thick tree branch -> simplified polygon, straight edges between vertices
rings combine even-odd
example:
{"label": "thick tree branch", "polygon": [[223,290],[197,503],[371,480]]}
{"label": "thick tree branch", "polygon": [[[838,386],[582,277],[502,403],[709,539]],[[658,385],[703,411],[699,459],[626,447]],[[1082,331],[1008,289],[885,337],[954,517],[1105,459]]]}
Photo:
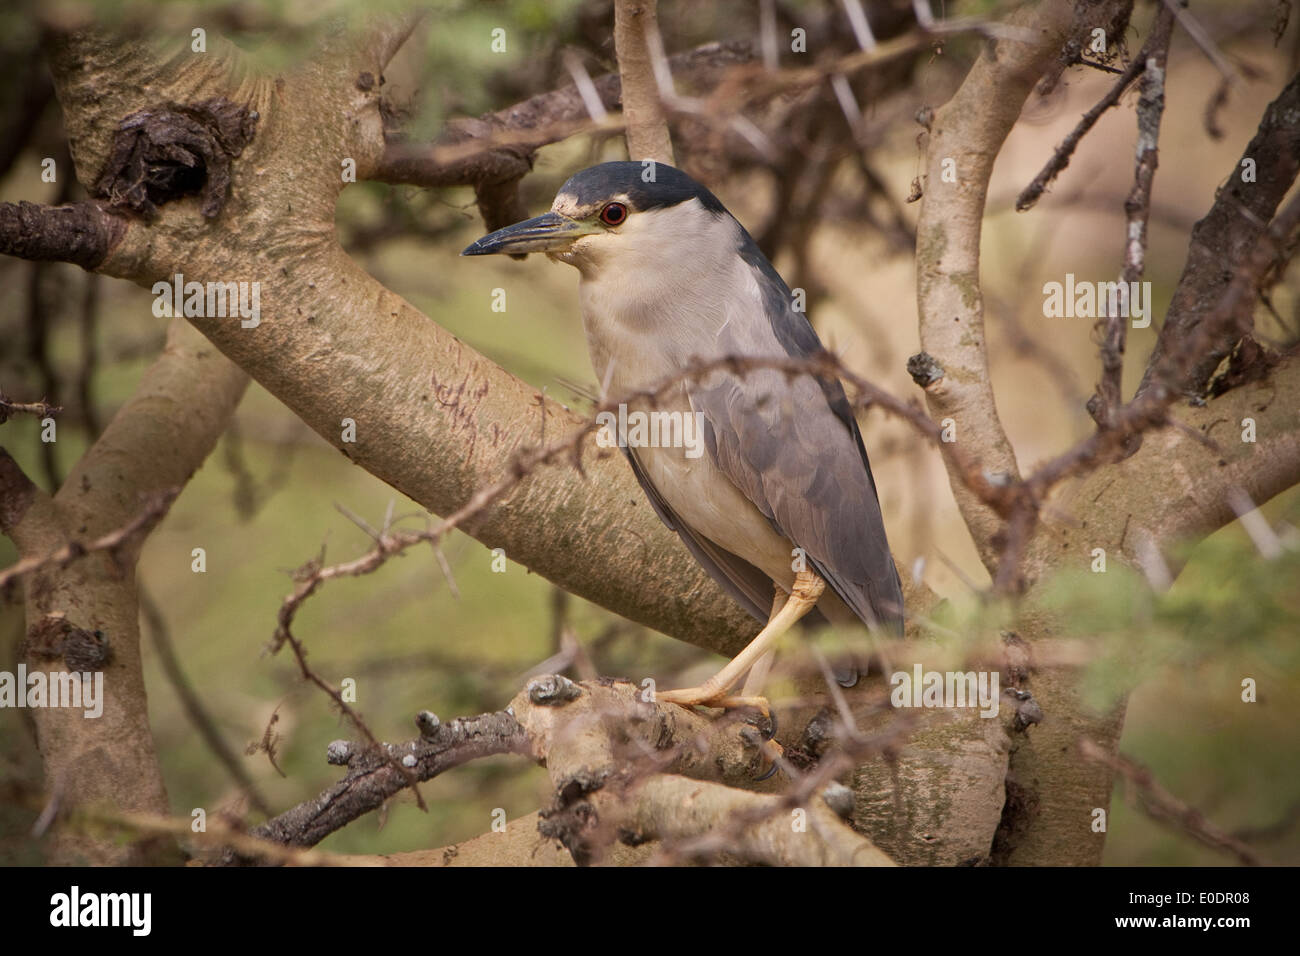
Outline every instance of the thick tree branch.
{"label": "thick tree branch", "polygon": [[[609,823],[631,834],[633,840],[656,839],[670,844],[712,833],[721,823],[738,814],[755,821],[739,831],[738,838],[729,842],[728,853],[743,862],[782,866],[893,866],[893,862],[868,840],[851,830],[821,798],[814,798],[806,808],[786,809],[782,798],[673,775],[656,775],[630,788],[628,794],[598,802],[598,806],[613,818]],[[803,813],[797,826],[791,823],[795,812]]]}
{"label": "thick tree branch", "polygon": [[34,547],[39,548],[44,539],[32,529],[57,525],[51,497],[34,483],[5,449],[0,448],[0,532],[13,539],[21,551],[24,542],[17,536],[25,533],[29,535]]}
{"label": "thick tree branch", "polygon": [[[925,193],[917,229],[917,293],[921,344],[934,370],[924,387],[931,416],[954,419],[958,441],[974,451],[988,473],[1019,477],[1014,452],[1000,424],[989,374],[979,270],[979,251],[985,200],[993,164],[1037,80],[1049,69],[1073,31],[1084,29],[1076,20],[1076,5],[1062,0],[1022,7],[1010,20],[1013,25],[1033,30],[1034,40],[1006,39],[991,41],[951,100],[935,113],[929,125]],[[950,484],[980,555],[991,574],[997,571],[997,551],[992,541],[1002,524],[998,516],[973,495],[950,470]],[[1089,24],[1106,19],[1088,11]]]}
{"label": "thick tree branch", "polygon": [[127,227],[124,219],[110,211],[106,203],[94,200],[56,206],[49,206],[28,202],[0,203],[0,253],[28,260],[69,262],[91,271],[95,271],[122,237]]}
{"label": "thick tree branch", "polygon": [[632,844],[649,840],[674,841],[700,837],[735,819],[749,819],[726,849],[745,860],[773,864],[890,865],[887,857],[847,826],[819,797],[808,800],[806,827],[793,828],[782,798],[738,790],[720,781],[748,782],[758,764],[759,748],[752,729],[731,719],[713,721],[687,708],[643,701],[641,689],[627,682],[600,680],[575,684],[560,676],[534,677],[505,711],[441,724],[427,711],[417,718],[422,736],[402,744],[385,746],[384,752],[339,740],[330,746],[329,761],[350,768],[345,778],[313,800],[305,802],[252,831],[254,837],[293,847],[310,847],[350,821],[377,808],[409,784],[405,776],[393,769],[392,758],[401,759],[421,781],[480,756],[508,753],[531,756],[547,764],[558,795],[556,805],[541,815],[542,832],[564,842],[580,863],[606,857],[616,839]]}
{"label": "thick tree branch", "polygon": [[[246,386],[248,377],[220,356],[180,318],[170,326],[167,348],[146,373],[136,391],[81,460],[52,500],[35,496],[7,532],[24,558],[48,556],[74,540],[108,541],[108,547],[65,566],[48,565],[27,575],[26,613],[30,631],[23,658],[30,670],[90,670],[69,659],[67,651],[44,644],[40,624],[54,619],[79,632],[98,632],[107,647],[107,659],[92,668],[103,672],[103,714],[97,719],[86,719],[80,710],[42,707],[33,711],[49,795],[63,804],[96,803],[122,810],[166,814],[168,805],[150,729],[140,656],[134,570],[142,536],[131,533],[135,520],[156,521],[156,508],[139,519],[140,499],[155,501],[169,489],[183,486],[214,445]],[[56,831],[53,857],[64,861],[140,862],[167,851],[152,845],[123,846],[113,841],[92,841],[72,832]]]}
{"label": "thick tree branch", "polygon": [[1281,202],[1300,172],[1300,75],[1296,75],[1266,109],[1257,130],[1220,189],[1209,212],[1193,228],[1186,264],[1175,291],[1139,391],[1144,392],[1158,384],[1191,395],[1202,395],[1211,375],[1236,342],[1253,327],[1248,308],[1236,322],[1209,321],[1219,316],[1219,305],[1236,275],[1246,266]]}
{"label": "thick tree branch", "polygon": [[347,776],[314,798],[286,811],[252,830],[252,835],[291,847],[310,847],[353,820],[380,807],[385,802],[410,785],[410,779],[393,766],[394,760],[405,763],[419,781],[429,780],[447,770],[481,757],[498,754],[530,754],[529,740],[515,719],[507,712],[457,719],[442,725],[428,712],[420,714],[421,736],[402,744],[385,744],[382,751],[340,740],[330,745],[329,762],[348,766]]}
{"label": "thick tree branch", "polygon": [[753,793],[724,784],[728,778],[741,782],[751,779],[759,752],[753,729],[725,721],[709,723],[689,709],[643,701],[641,689],[627,682],[586,682],[576,685],[560,677],[535,679],[510,707],[534,742],[535,752],[544,759],[558,798],[543,815],[543,832],[562,841],[580,864],[600,860],[616,840],[633,845],[654,838],[669,844],[697,837],[743,818],[726,850],[746,861],[776,865],[892,865],[887,856],[852,830],[820,797],[811,797],[805,810],[806,827],[794,827],[783,797]]}
{"label": "thick tree branch", "polygon": [[[508,820],[504,831],[491,831],[447,846],[392,854],[354,857],[358,862],[403,867],[564,867],[571,868],[576,866],[569,852],[554,839],[543,836],[539,831],[540,815],[536,812]],[[614,866],[635,865],[643,861],[650,851],[648,847],[634,849],[619,845],[614,848],[607,863]]]}
{"label": "thick tree branch", "polygon": [[674,165],[673,149],[659,87],[656,79],[649,46],[651,32],[657,32],[657,0],[615,0],[614,42],[622,83],[622,97],[629,157],[634,160],[651,160]]}
{"label": "thick tree branch", "polygon": [[[1229,498],[1231,489],[1241,489],[1258,505],[1300,482],[1300,357],[1292,355],[1272,370],[1267,377],[1227,392],[1199,407],[1182,408],[1175,414],[1185,429],[1166,429],[1148,436],[1141,452],[1109,472],[1097,475],[1061,496],[1061,505],[1075,512],[1089,499],[1105,503],[1111,516],[1096,526],[1098,546],[1113,547],[1137,564],[1137,547],[1144,533],[1160,548],[1172,570],[1178,570],[1177,546],[1189,540],[1196,541],[1237,519]],[[1257,441],[1242,441],[1246,418],[1253,422]],[[1215,454],[1193,436],[1204,436],[1218,443],[1220,454]],[[1133,518],[1126,536],[1119,529],[1130,514]]]}
{"label": "thick tree branch", "polygon": [[[1042,508],[1043,519],[1030,542],[1024,562],[1032,582],[1056,569],[1087,567],[1097,549],[1134,567],[1142,567],[1145,550],[1157,549],[1173,574],[1180,569],[1181,542],[1197,540],[1236,519],[1227,491],[1239,487],[1259,504],[1300,481],[1300,367],[1293,356],[1265,378],[1232,390],[1200,407],[1182,407],[1171,412],[1183,428],[1165,428],[1148,433],[1140,449],[1130,457],[1057,486]],[[1073,860],[1099,861],[1103,840],[1080,842],[1069,834],[1081,807],[1107,807],[1112,789],[1112,771],[1104,764],[1084,764],[1073,755],[1081,734],[1116,753],[1123,722],[1123,707],[1098,715],[1080,696],[1078,666],[1037,667],[1028,684],[1051,718],[1035,729],[1033,737],[1012,751],[1008,781],[1008,806],[993,858],[1003,865],[1030,865]],[[1050,614],[1030,600],[1021,627],[1047,630],[1051,625]],[[1258,443],[1240,441],[1244,418],[1255,419]],[[1214,453],[1193,435],[1216,440],[1222,452]]]}

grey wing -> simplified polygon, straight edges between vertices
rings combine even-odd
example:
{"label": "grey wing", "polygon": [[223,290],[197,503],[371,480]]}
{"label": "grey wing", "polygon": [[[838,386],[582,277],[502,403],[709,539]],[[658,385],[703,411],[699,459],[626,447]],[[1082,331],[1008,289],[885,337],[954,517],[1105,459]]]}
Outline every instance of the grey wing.
{"label": "grey wing", "polygon": [[[903,610],[901,584],[887,542],[880,506],[860,432],[840,382],[803,375],[790,379],[775,370],[755,370],[742,376],[721,370],[688,388],[692,406],[704,415],[706,448],[718,466],[785,537],[804,550],[812,566],[863,622],[901,633]],[[756,247],[742,245],[741,255],[756,270],[757,294],[752,302],[735,304],[738,311],[724,327],[717,344],[722,354],[812,356],[822,345],[805,316],[791,309],[788,288]]]}
{"label": "grey wing", "polygon": [[668,528],[676,532],[693,556],[736,602],[758,620],[767,623],[774,592],[772,583],[768,576],[751,564],[696,533],[674,513],[648,478],[631,450],[623,448],[635,475],[656,513]]}
{"label": "grey wing", "polygon": [[834,414],[815,379],[804,375],[788,383],[781,373],[751,372],[743,379],[725,373],[690,391],[692,403],[704,415],[706,448],[718,466],[759,509],[778,532],[804,550],[812,566],[865,623],[898,630],[902,617],[901,587],[885,535],[881,513],[870,472],[858,448],[859,437]]}

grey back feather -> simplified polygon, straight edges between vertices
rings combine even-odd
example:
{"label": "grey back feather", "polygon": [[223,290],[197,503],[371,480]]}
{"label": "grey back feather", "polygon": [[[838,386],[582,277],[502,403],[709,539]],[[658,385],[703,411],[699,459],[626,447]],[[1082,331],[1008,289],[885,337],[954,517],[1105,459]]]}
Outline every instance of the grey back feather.
{"label": "grey back feather", "polygon": [[[693,406],[705,415],[706,446],[714,461],[782,534],[806,552],[810,564],[866,624],[901,633],[903,603],[900,580],[888,547],[877,492],[860,431],[840,382],[804,375],[791,379],[776,370],[757,370],[742,376],[719,370],[688,390]],[[810,358],[823,348],[807,317],[793,309],[791,291],[742,227],[740,256],[752,270],[772,336],[755,336],[756,322],[728,320],[718,337],[718,354],[754,355],[767,353],[773,338],[785,356]]]}

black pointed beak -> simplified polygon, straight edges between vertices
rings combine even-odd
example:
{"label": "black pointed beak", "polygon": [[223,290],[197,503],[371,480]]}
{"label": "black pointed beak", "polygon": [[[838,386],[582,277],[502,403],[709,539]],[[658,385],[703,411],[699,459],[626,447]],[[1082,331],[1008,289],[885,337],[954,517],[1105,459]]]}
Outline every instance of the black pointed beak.
{"label": "black pointed beak", "polygon": [[497,254],[508,254],[515,255],[533,252],[560,252],[568,249],[577,238],[598,232],[596,227],[553,212],[549,213],[502,228],[479,239],[462,251],[462,256]]}

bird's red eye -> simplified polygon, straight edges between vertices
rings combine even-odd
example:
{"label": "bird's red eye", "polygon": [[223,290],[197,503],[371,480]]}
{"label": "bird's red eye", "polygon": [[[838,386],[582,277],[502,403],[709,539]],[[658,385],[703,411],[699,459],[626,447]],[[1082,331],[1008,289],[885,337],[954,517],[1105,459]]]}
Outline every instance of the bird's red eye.
{"label": "bird's red eye", "polygon": [[617,226],[621,224],[626,220],[628,213],[627,207],[624,204],[616,202],[611,202],[604,206],[600,213],[600,218],[603,223],[610,226]]}

